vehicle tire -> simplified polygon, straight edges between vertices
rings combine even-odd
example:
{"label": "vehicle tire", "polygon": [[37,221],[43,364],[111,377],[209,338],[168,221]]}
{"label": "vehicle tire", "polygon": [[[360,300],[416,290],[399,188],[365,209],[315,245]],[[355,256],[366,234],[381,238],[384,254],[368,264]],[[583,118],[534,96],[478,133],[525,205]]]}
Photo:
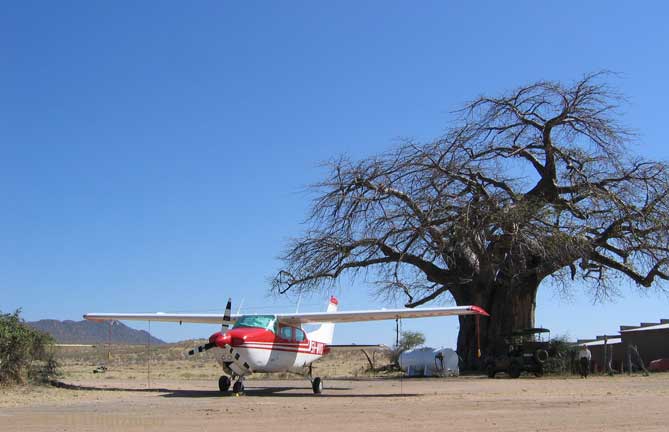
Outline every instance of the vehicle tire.
{"label": "vehicle tire", "polygon": [[543,368],[538,368],[534,373],[535,376],[538,377],[542,377],[544,374]]}
{"label": "vehicle tire", "polygon": [[313,379],[312,383],[312,387],[314,394],[321,394],[323,389],[323,385],[322,381],[320,377],[317,377]]}
{"label": "vehicle tire", "polygon": [[238,381],[234,383],[233,388],[233,393],[234,393],[238,394],[243,392],[244,390],[244,386],[242,381]]}
{"label": "vehicle tire", "polygon": [[488,378],[495,378],[496,373],[495,366],[491,364],[490,363],[487,367],[487,374]]}
{"label": "vehicle tire", "polygon": [[514,379],[519,377],[521,373],[521,369],[519,365],[515,364],[512,364],[509,369],[509,376]]}
{"label": "vehicle tire", "polygon": [[542,364],[546,361],[548,360],[549,356],[548,352],[546,350],[542,349],[537,349],[534,354],[534,359],[535,359],[537,363]]}
{"label": "vehicle tire", "polygon": [[228,391],[230,387],[231,383],[231,381],[229,377],[224,375],[220,377],[218,382],[219,390],[224,393]]}

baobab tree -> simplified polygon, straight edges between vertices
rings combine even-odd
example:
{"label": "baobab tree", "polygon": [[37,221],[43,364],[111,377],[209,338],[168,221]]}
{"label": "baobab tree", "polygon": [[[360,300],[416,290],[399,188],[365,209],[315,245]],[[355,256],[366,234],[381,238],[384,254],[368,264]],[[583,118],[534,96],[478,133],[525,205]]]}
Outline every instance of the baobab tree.
{"label": "baobab tree", "polygon": [[[567,289],[573,280],[585,281],[595,297],[615,294],[618,276],[632,280],[641,289],[659,287],[669,278],[669,180],[667,163],[635,156],[628,146],[635,136],[621,124],[618,108],[623,98],[607,84],[608,73],[595,73],[568,85],[556,82],[536,82],[499,97],[481,97],[465,105],[453,125],[444,136],[429,143],[405,142],[391,152],[357,161],[341,158],[329,163],[327,178],[315,186],[316,194],[305,234],[291,242],[283,257],[284,267],[272,280],[276,292],[320,290],[346,272],[354,275],[362,270],[377,284],[378,293],[402,298],[408,308],[451,297],[457,305],[474,304],[486,308],[492,316],[481,322],[481,347],[488,354],[500,348],[500,336],[515,329],[533,327],[537,290],[549,275]],[[475,362],[474,319],[461,316],[457,351],[471,367]]]}

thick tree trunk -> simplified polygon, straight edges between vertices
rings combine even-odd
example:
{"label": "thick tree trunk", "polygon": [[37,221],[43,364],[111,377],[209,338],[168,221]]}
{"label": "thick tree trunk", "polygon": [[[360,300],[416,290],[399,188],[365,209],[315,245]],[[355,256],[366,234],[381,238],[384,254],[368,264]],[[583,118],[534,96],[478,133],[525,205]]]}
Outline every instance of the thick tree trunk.
{"label": "thick tree trunk", "polygon": [[478,352],[475,316],[459,316],[460,326],[458,338],[457,351],[464,364],[464,368],[469,370],[478,369],[486,356],[505,352],[506,348],[504,337],[515,330],[534,327],[534,316],[536,304],[536,295],[539,282],[536,278],[532,277],[521,280],[515,279],[500,282],[480,282],[469,287],[456,295],[456,303],[461,304],[474,304],[482,307],[490,313],[490,317],[480,317],[480,342],[481,358],[478,357]]}

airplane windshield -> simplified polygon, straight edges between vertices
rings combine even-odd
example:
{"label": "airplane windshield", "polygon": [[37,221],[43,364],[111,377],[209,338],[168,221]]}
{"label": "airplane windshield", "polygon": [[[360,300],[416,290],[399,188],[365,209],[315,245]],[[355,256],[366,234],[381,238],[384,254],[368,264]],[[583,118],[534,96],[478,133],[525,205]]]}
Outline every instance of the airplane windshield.
{"label": "airplane windshield", "polygon": [[235,323],[233,328],[247,327],[245,328],[261,328],[273,331],[274,327],[275,317],[272,315],[247,315],[239,318]]}

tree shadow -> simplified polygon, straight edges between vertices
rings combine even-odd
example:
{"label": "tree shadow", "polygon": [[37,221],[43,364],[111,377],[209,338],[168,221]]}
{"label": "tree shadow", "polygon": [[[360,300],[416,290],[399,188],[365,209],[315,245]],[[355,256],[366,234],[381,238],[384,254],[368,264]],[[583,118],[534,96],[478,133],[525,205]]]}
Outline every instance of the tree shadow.
{"label": "tree shadow", "polygon": [[52,381],[50,384],[55,387],[70,390],[95,391],[104,391],[127,392],[156,392],[154,393],[169,392],[173,390],[164,388],[139,388],[117,387],[95,386],[80,385],[67,383],[59,381]]}

